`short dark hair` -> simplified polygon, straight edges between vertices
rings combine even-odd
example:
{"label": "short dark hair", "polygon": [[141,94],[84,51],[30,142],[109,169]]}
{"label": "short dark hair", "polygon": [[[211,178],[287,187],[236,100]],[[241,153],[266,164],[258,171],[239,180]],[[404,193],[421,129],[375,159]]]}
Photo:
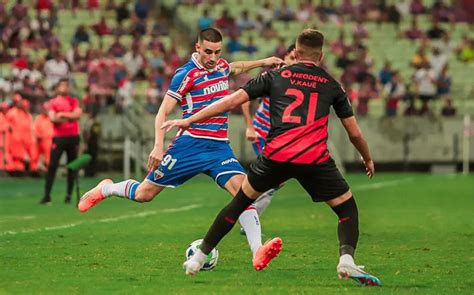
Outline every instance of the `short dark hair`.
{"label": "short dark hair", "polygon": [[301,56],[313,58],[319,58],[322,52],[322,48],[324,43],[324,35],[320,31],[313,29],[305,29],[298,37],[296,42],[298,48],[297,50],[299,55]]}
{"label": "short dark hair", "polygon": [[202,30],[201,30],[199,34],[199,38],[198,40],[199,42],[203,42],[205,40],[214,43],[221,42],[223,38],[222,39],[222,35],[217,29],[213,28],[207,28]]}
{"label": "short dark hair", "polygon": [[69,79],[67,78],[62,78],[55,84],[55,88],[56,88],[63,82],[65,82],[69,84]]}

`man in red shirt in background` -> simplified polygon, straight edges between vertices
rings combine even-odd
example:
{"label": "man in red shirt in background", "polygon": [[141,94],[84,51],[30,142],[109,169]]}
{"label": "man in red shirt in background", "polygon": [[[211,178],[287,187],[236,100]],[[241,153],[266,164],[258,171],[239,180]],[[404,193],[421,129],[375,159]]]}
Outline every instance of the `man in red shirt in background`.
{"label": "man in red shirt in background", "polygon": [[[56,91],[57,95],[48,102],[48,115],[53,123],[53,143],[51,151],[50,162],[46,177],[44,197],[39,204],[51,204],[51,192],[57,168],[58,168],[60,158],[63,152],[66,152],[68,163],[76,159],[78,155],[80,138],[79,121],[82,111],[76,98],[69,96],[69,83],[68,79],[61,79],[56,85]],[[70,203],[74,182],[75,172],[68,169],[67,176],[67,194],[65,199],[65,203]]]}
{"label": "man in red shirt in background", "polygon": [[33,125],[33,130],[35,139],[36,153],[32,157],[30,161],[30,171],[39,171],[39,164],[40,156],[43,156],[44,162],[44,166],[47,170],[50,160],[50,154],[51,150],[54,127],[52,122],[48,115],[47,107],[46,103],[41,106],[41,112],[35,119]]}

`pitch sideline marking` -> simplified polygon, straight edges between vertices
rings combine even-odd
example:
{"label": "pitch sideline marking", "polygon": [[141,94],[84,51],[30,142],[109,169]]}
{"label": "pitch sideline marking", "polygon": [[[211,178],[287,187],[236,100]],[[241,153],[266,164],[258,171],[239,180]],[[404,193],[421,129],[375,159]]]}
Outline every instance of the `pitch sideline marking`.
{"label": "pitch sideline marking", "polygon": [[354,186],[351,190],[370,190],[399,185],[400,183],[410,182],[414,180],[414,178],[409,177],[411,178],[406,178],[394,180],[380,182],[368,184]]}
{"label": "pitch sideline marking", "polygon": [[69,224],[62,225],[56,226],[51,226],[42,228],[34,229],[29,229],[17,231],[9,231],[1,232],[0,236],[9,235],[14,235],[24,233],[33,233],[46,231],[50,231],[76,227],[83,224],[88,224],[105,223],[114,222],[127,219],[136,218],[140,218],[161,213],[171,213],[187,211],[195,209],[201,207],[201,205],[195,204],[185,206],[176,208],[172,208],[160,210],[147,211],[138,213],[109,218],[105,218],[94,221],[89,222],[81,221]]}

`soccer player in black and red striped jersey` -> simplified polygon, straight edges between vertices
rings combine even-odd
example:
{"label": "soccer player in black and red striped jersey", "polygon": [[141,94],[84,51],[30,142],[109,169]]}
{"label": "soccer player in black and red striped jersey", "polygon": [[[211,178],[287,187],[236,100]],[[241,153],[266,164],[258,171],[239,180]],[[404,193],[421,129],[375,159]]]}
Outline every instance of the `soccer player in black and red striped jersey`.
{"label": "soccer player in black and red striped jersey", "polygon": [[[296,44],[296,63],[278,70],[267,72],[252,80],[236,92],[209,106],[198,113],[184,120],[174,120],[163,124],[162,128],[169,130],[173,127],[188,128],[190,124],[233,108],[249,100],[264,96],[270,96],[270,110],[271,126],[263,153],[253,162],[237,196],[219,213],[204,239],[200,251],[184,264],[186,274],[193,275],[199,271],[208,254],[231,229],[241,213],[263,192],[280,184],[291,178],[295,178],[304,188],[315,202],[326,202],[338,216],[338,236],[340,244],[340,257],[337,271],[340,278],[351,278],[364,285],[381,285],[380,280],[364,271],[356,265],[353,259],[359,236],[357,206],[349,187],[330,156],[327,147],[329,113],[331,105],[340,119],[352,143],[361,154],[369,179],[374,175],[374,166],[367,143],[357,123],[345,92],[337,81],[324,70],[318,66],[323,57],[322,49],[324,37],[318,30],[306,29],[298,36]],[[274,238],[268,242],[257,252],[256,259],[265,267],[281,251],[282,243],[281,238]]]}

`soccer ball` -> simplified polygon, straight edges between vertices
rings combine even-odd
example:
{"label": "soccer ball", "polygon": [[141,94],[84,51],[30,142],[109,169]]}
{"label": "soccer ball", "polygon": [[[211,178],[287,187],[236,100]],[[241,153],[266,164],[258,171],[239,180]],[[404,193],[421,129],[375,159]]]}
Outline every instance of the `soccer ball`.
{"label": "soccer ball", "polygon": [[[218,251],[215,247],[208,255],[207,259],[203,266],[202,266],[201,270],[212,270],[217,264],[219,253]],[[199,239],[191,243],[187,249],[185,255],[187,260],[188,260],[196,253],[200,246],[203,240]]]}

